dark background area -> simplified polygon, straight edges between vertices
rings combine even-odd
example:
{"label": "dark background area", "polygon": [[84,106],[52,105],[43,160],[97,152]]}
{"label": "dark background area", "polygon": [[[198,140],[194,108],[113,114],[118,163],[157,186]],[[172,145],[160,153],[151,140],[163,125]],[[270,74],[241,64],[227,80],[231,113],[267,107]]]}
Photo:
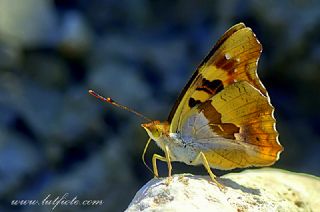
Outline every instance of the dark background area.
{"label": "dark background area", "polygon": [[[41,200],[49,194],[55,197],[68,193],[70,197],[77,196],[79,200],[89,199],[104,200],[104,205],[95,207],[59,206],[54,211],[123,211],[140,187],[153,177],[141,162],[141,155],[148,136],[140,126],[143,121],[130,113],[100,102],[87,94],[87,89],[93,89],[141,112],[152,119],[165,120],[179,93],[197,66],[206,55],[220,36],[233,25],[241,21],[253,29],[264,48],[257,72],[267,89],[276,109],[275,114],[281,142],[285,149],[275,167],[320,176],[320,94],[320,2],[315,0],[259,1],[154,1],[140,0],[136,1],[96,0],[91,1],[77,0],[66,1],[26,0],[22,1],[0,0],[0,192],[0,211],[49,211],[49,207],[30,206],[26,207],[11,207],[12,199],[34,199]],[[177,163],[173,163],[173,173],[207,174],[202,167],[192,167]],[[161,151],[153,143],[146,156],[149,165],[153,153]],[[159,167],[161,176],[167,175],[166,165],[160,162]],[[218,170],[213,171],[219,175],[226,173]]]}

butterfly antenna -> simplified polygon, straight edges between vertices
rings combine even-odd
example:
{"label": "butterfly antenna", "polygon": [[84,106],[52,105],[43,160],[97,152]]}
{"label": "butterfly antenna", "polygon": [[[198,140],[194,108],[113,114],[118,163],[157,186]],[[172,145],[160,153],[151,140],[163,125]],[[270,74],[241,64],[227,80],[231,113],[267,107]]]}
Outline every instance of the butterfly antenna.
{"label": "butterfly antenna", "polygon": [[151,122],[152,120],[149,118],[134,110],[118,103],[116,102],[112,99],[108,97],[109,98],[106,98],[98,94],[92,90],[87,91],[93,96],[103,101],[111,104],[115,106],[130,112],[146,120]]}

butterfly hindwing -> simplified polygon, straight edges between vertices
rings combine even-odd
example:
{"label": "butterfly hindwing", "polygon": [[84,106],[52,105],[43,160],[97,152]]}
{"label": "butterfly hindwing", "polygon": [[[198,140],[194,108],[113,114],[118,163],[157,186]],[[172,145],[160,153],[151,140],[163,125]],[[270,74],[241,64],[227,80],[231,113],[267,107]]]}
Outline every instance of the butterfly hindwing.
{"label": "butterfly hindwing", "polygon": [[275,131],[275,120],[272,115],[273,109],[268,102],[268,97],[264,96],[261,92],[246,81],[241,81],[232,84],[205,102],[200,104],[189,111],[184,117],[182,121],[183,124],[179,130],[181,133],[182,138],[204,152],[210,164],[214,164],[216,168],[225,169],[231,169],[236,167],[259,166],[269,165],[278,159],[278,154],[282,149],[277,140],[278,135]]}

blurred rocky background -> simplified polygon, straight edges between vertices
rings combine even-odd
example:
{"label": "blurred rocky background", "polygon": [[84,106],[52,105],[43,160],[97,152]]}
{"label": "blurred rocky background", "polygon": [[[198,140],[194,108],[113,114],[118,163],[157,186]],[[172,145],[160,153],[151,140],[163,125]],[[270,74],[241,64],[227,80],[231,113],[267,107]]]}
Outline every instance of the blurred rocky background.
{"label": "blurred rocky background", "polygon": [[[281,142],[285,149],[275,167],[316,175],[320,175],[320,19],[320,2],[315,0],[255,1],[196,1],[98,0],[89,1],[79,0],[22,0],[0,0],[0,207],[0,211],[49,211],[50,207],[32,206],[11,206],[12,199],[34,199],[41,200],[49,194],[54,197],[69,193],[69,197],[77,196],[78,200],[89,199],[104,200],[103,206],[58,206],[54,211],[121,211],[125,209],[139,188],[152,177],[141,161],[141,154],[148,137],[140,125],[144,121],[129,113],[101,102],[86,93],[88,89],[93,89],[145,114],[153,119],[165,120],[179,93],[197,66],[221,35],[231,26],[241,21],[253,29],[264,48],[258,72],[269,93],[276,110],[275,114]],[[192,167],[177,163],[173,163],[175,173],[190,172],[194,174],[207,174],[202,167]],[[147,154],[147,160],[149,165],[153,153],[161,151],[153,144]],[[166,165],[160,162],[159,167],[161,176],[167,175]],[[214,170],[219,175],[226,172]]]}

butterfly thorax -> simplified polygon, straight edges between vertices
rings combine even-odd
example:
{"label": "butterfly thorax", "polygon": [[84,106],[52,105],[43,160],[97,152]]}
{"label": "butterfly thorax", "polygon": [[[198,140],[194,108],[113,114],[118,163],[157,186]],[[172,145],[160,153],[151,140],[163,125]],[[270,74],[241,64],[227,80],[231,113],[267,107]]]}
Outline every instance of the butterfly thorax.
{"label": "butterfly thorax", "polygon": [[184,142],[179,133],[171,133],[170,130],[170,123],[167,122],[153,121],[152,122],[140,125],[147,131],[147,132],[151,139],[153,139],[162,150],[165,151],[165,146],[168,146],[168,148],[170,152],[170,157],[172,161],[178,161],[183,162],[190,165],[195,158],[197,154],[197,153],[193,147],[189,145]]}

